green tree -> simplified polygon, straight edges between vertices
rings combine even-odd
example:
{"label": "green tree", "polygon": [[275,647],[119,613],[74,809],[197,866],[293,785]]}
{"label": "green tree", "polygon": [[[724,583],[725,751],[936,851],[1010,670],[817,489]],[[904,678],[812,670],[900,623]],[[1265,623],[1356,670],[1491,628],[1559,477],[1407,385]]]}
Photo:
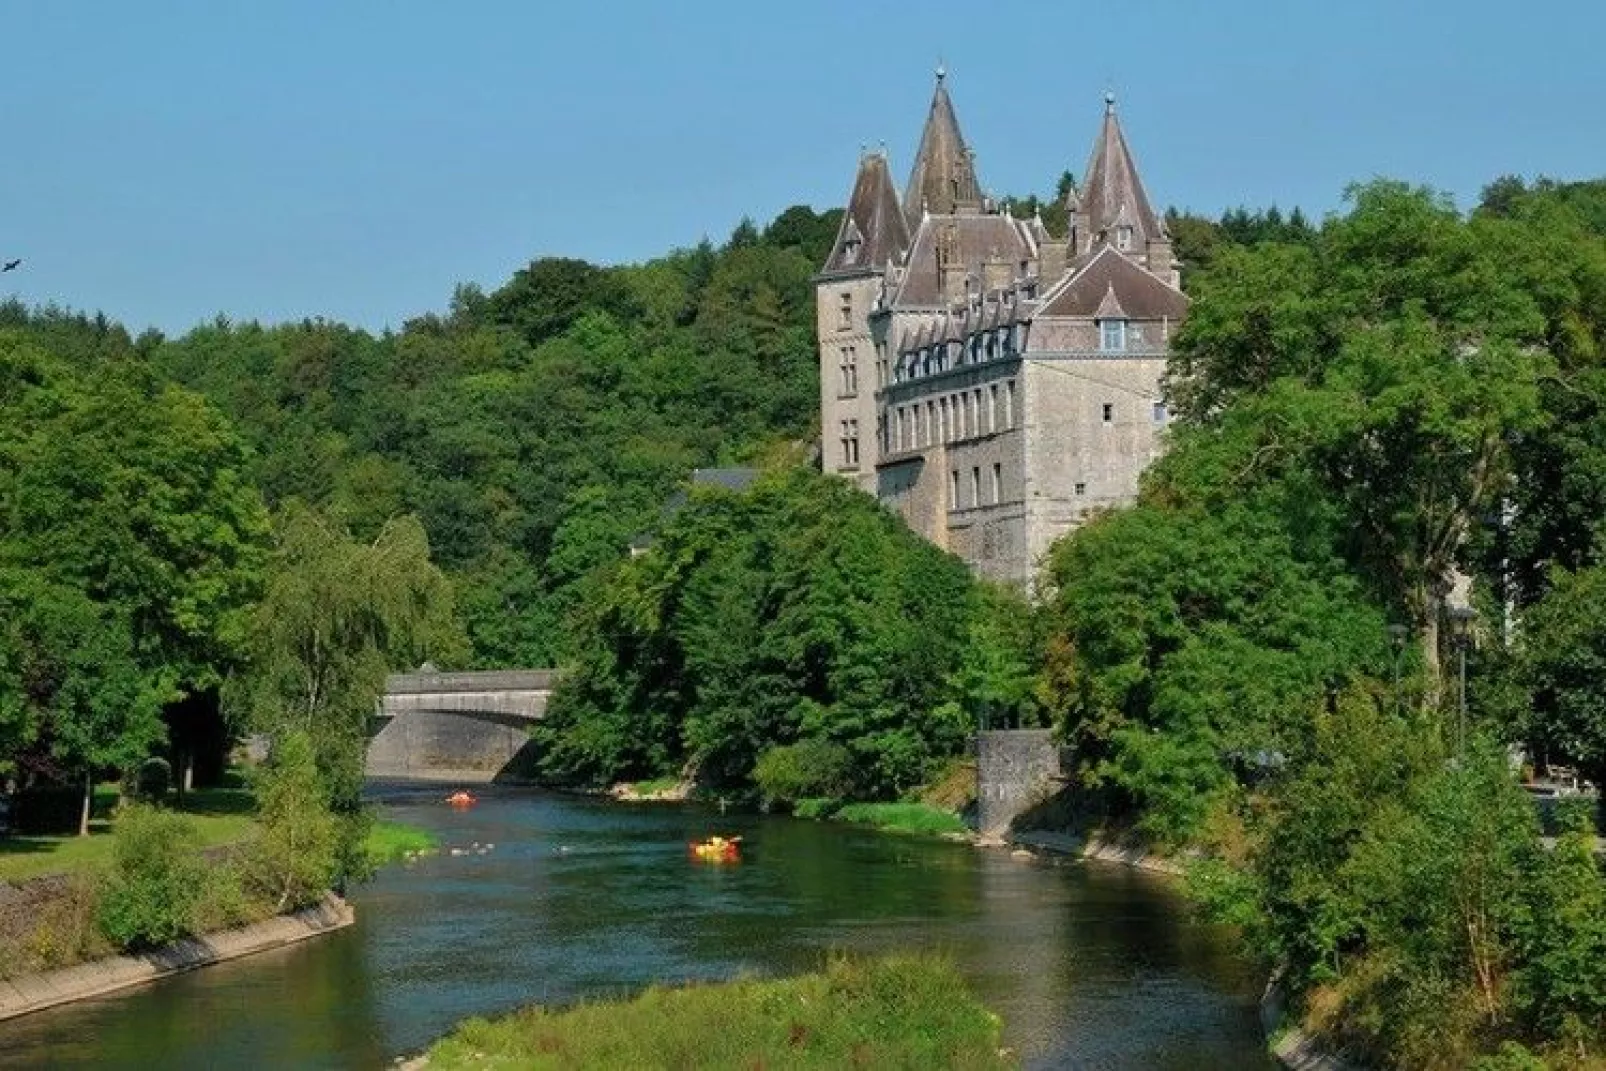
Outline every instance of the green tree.
{"label": "green tree", "polygon": [[193,393],[160,383],[134,361],[109,362],[81,373],[32,345],[31,328],[0,331],[0,600],[10,611],[0,633],[0,711],[0,723],[14,727],[9,751],[38,742],[88,782],[98,768],[136,763],[161,736],[160,707],[184,694],[214,685],[243,652],[250,608],[260,588],[267,532],[262,500],[243,477],[246,451],[219,414]]}
{"label": "green tree", "polygon": [[1519,731],[1541,757],[1577,761],[1595,783],[1606,783],[1606,567],[1596,566],[1573,572],[1556,569],[1551,575],[1549,593],[1529,610],[1523,623],[1522,674],[1532,694],[1532,713]]}
{"label": "green tree", "polygon": [[462,643],[453,614],[450,585],[430,560],[428,541],[416,519],[405,517],[387,523],[373,541],[360,544],[319,514],[294,501],[281,510],[276,525],[277,546],[265,595],[257,610],[252,658],[245,672],[232,682],[226,700],[238,720],[281,741],[290,733],[303,733],[310,739],[326,798],[341,822],[340,874],[360,873],[363,820],[360,797],[369,718],[388,672],[435,659],[448,664],[462,655]]}
{"label": "green tree", "polygon": [[304,729],[289,729],[275,738],[269,762],[260,770],[252,783],[258,806],[258,829],[248,854],[248,865],[252,881],[280,912],[314,902],[337,880],[340,827],[328,804],[327,787],[320,776],[312,739]]}

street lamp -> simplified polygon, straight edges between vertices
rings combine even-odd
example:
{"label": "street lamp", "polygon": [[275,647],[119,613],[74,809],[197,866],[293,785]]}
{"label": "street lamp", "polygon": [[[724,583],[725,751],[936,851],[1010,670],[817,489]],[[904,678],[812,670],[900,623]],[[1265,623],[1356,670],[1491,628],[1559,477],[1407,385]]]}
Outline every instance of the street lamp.
{"label": "street lamp", "polygon": [[1471,640],[1471,626],[1478,612],[1469,604],[1449,605],[1446,611],[1452,627],[1452,640],[1457,651],[1458,665],[1458,712],[1457,755],[1464,759],[1466,743],[1467,701],[1466,690],[1466,652]]}

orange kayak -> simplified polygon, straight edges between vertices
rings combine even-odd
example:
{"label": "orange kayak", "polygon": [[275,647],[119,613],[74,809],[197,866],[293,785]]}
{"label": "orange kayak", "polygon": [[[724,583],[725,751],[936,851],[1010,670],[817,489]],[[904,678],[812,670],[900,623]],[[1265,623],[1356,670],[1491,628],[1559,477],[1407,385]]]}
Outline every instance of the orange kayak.
{"label": "orange kayak", "polygon": [[459,790],[446,798],[446,802],[454,807],[465,806],[470,806],[477,802],[475,797],[466,791]]}
{"label": "orange kayak", "polygon": [[740,858],[738,845],[741,837],[727,838],[715,836],[699,842],[692,842],[689,847],[691,857],[698,861],[718,863],[738,862]]}

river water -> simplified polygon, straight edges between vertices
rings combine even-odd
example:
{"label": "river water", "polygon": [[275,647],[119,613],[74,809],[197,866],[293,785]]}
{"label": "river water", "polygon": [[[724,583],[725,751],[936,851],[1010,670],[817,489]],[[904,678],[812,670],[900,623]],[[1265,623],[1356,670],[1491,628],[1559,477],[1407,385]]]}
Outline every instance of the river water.
{"label": "river water", "polygon": [[[1189,919],[1175,889],[1163,878],[1104,864],[1016,859],[1007,853],[782,818],[720,815],[688,807],[610,804],[517,789],[490,789],[474,808],[459,813],[442,805],[438,788],[380,786],[374,791],[388,816],[435,830],[447,846],[466,850],[387,868],[353,894],[359,923],[335,935],[0,1025],[0,1066],[118,1068],[377,1068],[424,1046],[466,1016],[496,1014],[524,1004],[630,993],[651,982],[793,972],[815,968],[832,949],[936,948],[951,955],[983,1001],[1003,1017],[1005,1039],[1029,1067],[1182,1069],[1269,1068],[1256,1015],[1257,977],[1232,954],[1229,934]],[[691,864],[685,843],[712,832],[744,835],[745,861],[725,868]]]}

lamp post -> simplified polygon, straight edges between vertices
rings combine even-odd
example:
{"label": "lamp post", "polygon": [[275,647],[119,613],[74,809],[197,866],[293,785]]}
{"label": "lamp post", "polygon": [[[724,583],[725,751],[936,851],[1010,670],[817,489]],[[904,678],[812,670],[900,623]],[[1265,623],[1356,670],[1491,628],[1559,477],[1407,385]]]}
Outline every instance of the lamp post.
{"label": "lamp post", "polygon": [[1447,614],[1451,623],[1453,641],[1457,652],[1458,672],[1458,709],[1457,752],[1458,758],[1464,760],[1466,741],[1467,706],[1466,685],[1466,652],[1471,639],[1471,626],[1478,613],[1468,604],[1447,606]]}

